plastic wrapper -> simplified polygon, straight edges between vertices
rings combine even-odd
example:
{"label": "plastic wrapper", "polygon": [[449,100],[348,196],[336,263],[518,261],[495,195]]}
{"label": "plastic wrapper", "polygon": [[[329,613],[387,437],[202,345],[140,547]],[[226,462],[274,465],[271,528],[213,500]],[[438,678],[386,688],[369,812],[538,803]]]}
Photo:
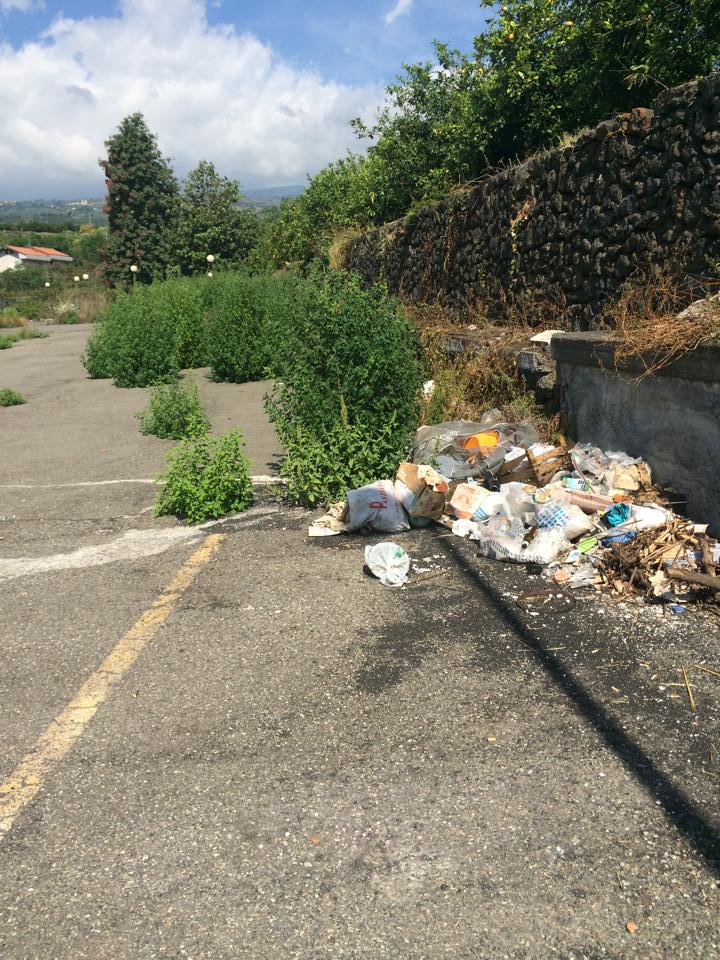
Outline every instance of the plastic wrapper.
{"label": "plastic wrapper", "polygon": [[[411,458],[414,463],[432,463],[446,478],[460,480],[480,476],[486,471],[495,471],[501,466],[510,450],[517,446],[524,449],[538,441],[537,431],[529,421],[513,424],[502,421],[502,414],[494,409],[487,412],[480,421],[452,421],[419,428],[416,434],[415,444]],[[485,434],[496,432],[501,439],[499,444],[484,456],[480,456],[478,450],[473,448],[465,449],[465,444],[477,434]]]}
{"label": "plastic wrapper", "polygon": [[479,550],[483,555],[492,559],[502,560],[519,563],[534,563],[542,565],[546,565],[552,562],[561,554],[569,550],[571,545],[565,536],[562,528],[553,528],[545,530],[540,530],[531,542],[527,543],[508,535],[493,533],[481,537],[478,542]]}
{"label": "plastic wrapper", "polygon": [[402,586],[407,582],[410,565],[410,559],[406,551],[397,544],[390,542],[382,542],[365,548],[365,563],[369,570],[386,586]]}

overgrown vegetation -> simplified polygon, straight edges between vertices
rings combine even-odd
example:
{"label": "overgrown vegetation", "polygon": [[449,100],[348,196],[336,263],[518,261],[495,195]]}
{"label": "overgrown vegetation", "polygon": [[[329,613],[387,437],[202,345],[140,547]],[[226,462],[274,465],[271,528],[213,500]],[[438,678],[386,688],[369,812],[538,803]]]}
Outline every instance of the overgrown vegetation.
{"label": "overgrown vegetation", "polygon": [[157,516],[169,514],[186,519],[188,523],[196,523],[244,510],[253,500],[253,489],[249,474],[249,462],[244,454],[244,440],[238,431],[232,430],[221,436],[203,435],[181,440],[169,453],[167,471],[159,478],[163,485],[156,499],[155,512]]}
{"label": "overgrown vegetation", "polygon": [[2,388],[0,391],[0,407],[6,407],[25,404],[26,400],[17,392],[9,388]]}
{"label": "overgrown vegetation", "polygon": [[[128,293],[120,292],[89,339],[83,361],[91,378],[112,377],[118,386],[129,387],[176,383],[180,369],[209,363],[213,379],[234,382],[272,378],[277,383],[267,406],[289,455],[282,467],[294,499],[310,503],[343,496],[347,489],[393,471],[406,451],[417,422],[421,364],[415,328],[381,286],[365,291],[356,277],[339,273],[316,273],[306,277],[232,274],[209,278],[180,278],[136,287]],[[189,405],[181,388],[164,388],[155,393],[155,406],[163,407],[163,427]]]}
{"label": "overgrown vegetation", "polygon": [[205,358],[205,280],[175,279],[148,285],[138,285],[128,293],[120,291],[92,332],[83,359],[88,374],[94,378],[111,377],[118,387],[141,387],[176,381],[181,369],[203,365]]}
{"label": "overgrown vegetation", "polygon": [[417,422],[421,370],[415,330],[383,288],[363,289],[357,278],[347,274],[314,274],[296,289],[297,308],[291,327],[283,334],[288,362],[267,407],[288,453],[281,470],[295,499],[308,503],[343,497],[347,489],[392,472],[406,453]]}
{"label": "overgrown vegetation", "polygon": [[705,279],[702,289],[693,281],[677,277],[670,269],[642,277],[636,277],[626,285],[618,298],[606,305],[602,321],[614,329],[616,365],[621,366],[631,361],[639,363],[643,369],[640,379],[652,375],[673,361],[707,344],[720,342],[720,282]]}
{"label": "overgrown vegetation", "polygon": [[509,0],[499,7],[491,0],[481,3],[494,11],[484,32],[475,38],[473,54],[464,55],[438,42],[433,61],[406,66],[397,81],[388,87],[386,103],[373,124],[353,121],[358,136],[370,144],[365,156],[350,155],[329,165],[311,180],[304,194],[285,205],[264,242],[269,260],[276,265],[326,260],[333,237],[344,229],[385,223],[505,165],[559,143],[582,128],[652,100],[663,89],[712,72],[720,67],[720,7],[715,0],[638,0],[632,3],[614,0]]}
{"label": "overgrown vegetation", "polygon": [[43,339],[48,337],[48,333],[37,329],[28,325],[25,325],[11,333],[0,335],[0,350],[9,349],[15,344],[21,341],[35,339]]}
{"label": "overgrown vegetation", "polygon": [[435,331],[427,328],[421,336],[425,345],[430,379],[434,380],[434,389],[423,404],[422,421],[428,424],[458,419],[477,420],[490,408],[498,408],[506,420],[513,421],[529,418],[540,421],[543,414],[533,395],[524,382],[508,342],[518,335],[516,330],[504,339],[479,340],[468,353],[451,359],[441,344]]}
{"label": "overgrown vegetation", "polygon": [[181,384],[159,385],[152,390],[147,408],[138,416],[142,433],[178,440],[185,438],[201,436],[207,433],[210,427],[210,421],[202,404],[197,385],[189,383]]}
{"label": "overgrown vegetation", "polygon": [[266,297],[267,287],[260,279],[241,274],[227,275],[214,289],[209,314],[207,332],[207,355],[212,377],[215,381],[243,382],[263,379],[264,373],[272,366],[268,305]]}
{"label": "overgrown vegetation", "polygon": [[23,327],[27,325],[29,321],[28,317],[22,313],[16,308],[10,306],[0,310],[0,328],[12,328]]}

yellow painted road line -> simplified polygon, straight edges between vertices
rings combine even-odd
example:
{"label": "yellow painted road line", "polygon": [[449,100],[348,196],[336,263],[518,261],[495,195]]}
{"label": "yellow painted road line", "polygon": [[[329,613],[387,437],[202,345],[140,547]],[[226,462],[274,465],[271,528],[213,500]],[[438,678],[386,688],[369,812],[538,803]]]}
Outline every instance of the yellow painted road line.
{"label": "yellow painted road line", "polygon": [[98,709],[107,699],[112,689],[129,671],[146,645],[166,620],[201,569],[212,557],[227,535],[211,533],[180,569],[164,591],[121,639],[98,669],[88,678],[65,708],[50,724],[10,777],[0,785],[0,842],[10,830],[16,818],[32,801],[42,787],[45,780],[78,739]]}

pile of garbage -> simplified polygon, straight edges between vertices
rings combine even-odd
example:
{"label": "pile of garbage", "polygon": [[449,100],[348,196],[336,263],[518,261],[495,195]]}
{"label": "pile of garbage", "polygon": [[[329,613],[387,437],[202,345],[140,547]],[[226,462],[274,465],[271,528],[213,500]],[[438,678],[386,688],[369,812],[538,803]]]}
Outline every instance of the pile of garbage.
{"label": "pile of garbage", "polygon": [[641,594],[680,604],[685,600],[720,597],[720,579],[715,572],[720,563],[720,544],[707,534],[707,527],[674,514],[666,497],[653,487],[650,467],[641,459],[579,443],[571,448],[541,443],[532,423],[503,423],[499,411],[491,410],[479,422],[459,421],[419,428],[411,460],[400,465],[395,480],[382,480],[348,493],[346,501],[334,505],[309,527],[310,536],[326,536],[365,530],[392,534],[437,522],[449,527],[454,534],[477,542],[480,554],[492,559],[543,566],[545,575],[563,588],[607,587],[619,594]]}

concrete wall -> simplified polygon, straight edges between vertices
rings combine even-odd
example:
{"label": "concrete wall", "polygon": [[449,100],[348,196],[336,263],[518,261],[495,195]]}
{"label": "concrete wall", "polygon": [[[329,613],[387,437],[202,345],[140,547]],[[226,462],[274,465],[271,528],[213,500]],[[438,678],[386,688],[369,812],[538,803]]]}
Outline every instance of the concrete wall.
{"label": "concrete wall", "polygon": [[565,334],[552,337],[551,353],[556,362],[561,412],[568,435],[580,442],[588,442],[603,449],[620,450],[647,460],[659,485],[672,487],[688,498],[688,514],[698,521],[711,523],[714,535],[720,534],[720,346],[698,350],[646,379],[636,382],[643,369],[639,366],[630,365],[616,373],[612,341],[597,334]]}
{"label": "concrete wall", "polygon": [[521,296],[530,300],[547,297],[565,304],[574,330],[594,329],[601,304],[637,269],[655,269],[670,261],[695,273],[720,260],[720,73],[661,93],[650,110],[640,108],[599,125],[569,147],[548,152],[487,179],[467,193],[431,205],[406,218],[355,238],[345,247],[346,265],[371,281],[385,280],[391,291],[408,300],[435,301],[464,310],[477,299],[493,302]]}

